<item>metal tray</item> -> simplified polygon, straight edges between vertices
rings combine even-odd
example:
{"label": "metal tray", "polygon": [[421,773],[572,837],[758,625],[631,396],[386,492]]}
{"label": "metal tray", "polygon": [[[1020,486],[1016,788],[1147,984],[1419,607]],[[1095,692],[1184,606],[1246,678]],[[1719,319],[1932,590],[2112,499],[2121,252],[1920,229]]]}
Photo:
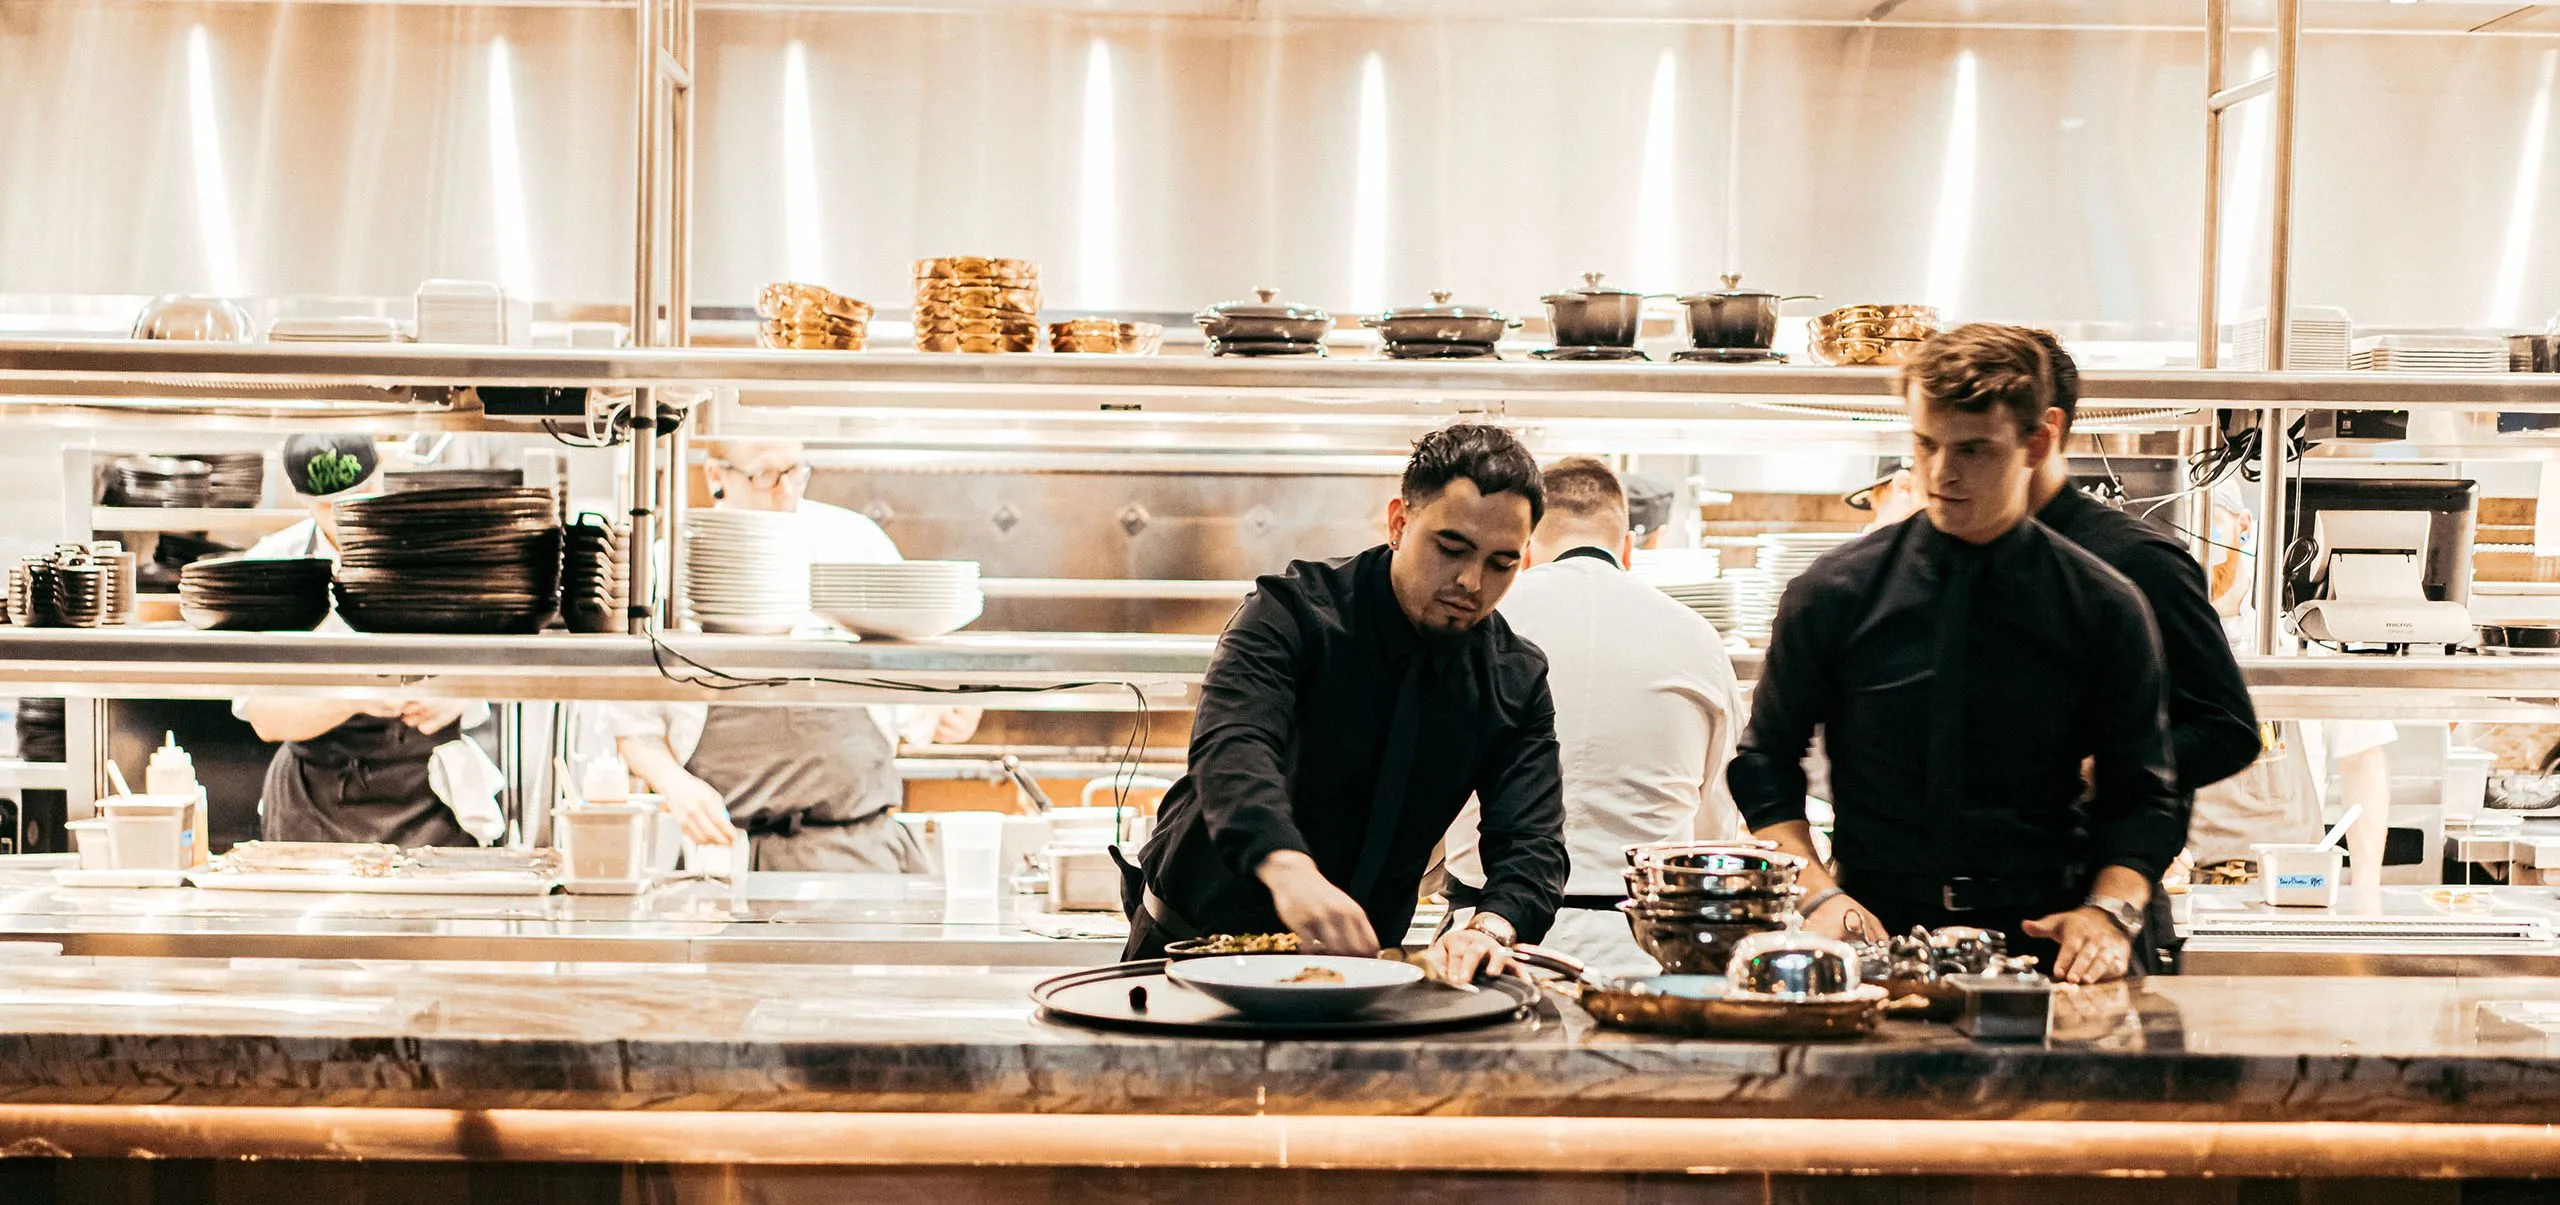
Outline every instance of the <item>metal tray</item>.
{"label": "metal tray", "polygon": [[[1539,989],[1523,977],[1505,975],[1470,994],[1426,982],[1391,997],[1366,1013],[1331,1021],[1274,1023],[1251,1020],[1223,1004],[1164,977],[1165,960],[1146,960],[1079,971],[1051,978],[1034,987],[1030,995],[1044,1018],[1072,1024],[1129,1032],[1242,1038],[1366,1038],[1471,1029],[1527,1019],[1542,998]],[[1132,991],[1143,988],[1146,1008],[1133,1008]]]}
{"label": "metal tray", "polygon": [[1870,984],[1851,1000],[1815,1003],[1743,1000],[1723,997],[1724,979],[1719,976],[1658,976],[1614,985],[1583,983],[1568,989],[1578,991],[1577,1003],[1605,1027],[1689,1037],[1794,1041],[1856,1038],[1874,1031],[1884,1012],[1886,991]]}

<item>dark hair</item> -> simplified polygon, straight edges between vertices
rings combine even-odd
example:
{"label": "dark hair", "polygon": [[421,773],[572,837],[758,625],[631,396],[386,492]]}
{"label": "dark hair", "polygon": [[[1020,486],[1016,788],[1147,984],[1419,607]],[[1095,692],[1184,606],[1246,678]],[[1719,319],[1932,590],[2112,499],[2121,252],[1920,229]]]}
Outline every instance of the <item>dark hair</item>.
{"label": "dark hair", "polygon": [[1542,484],[1549,511],[1584,518],[1597,518],[1614,513],[1622,518],[1627,515],[1629,504],[1625,489],[1616,473],[1598,458],[1577,455],[1564,458],[1548,467],[1542,475]]}
{"label": "dark hair", "polygon": [[1545,495],[1535,459],[1511,432],[1489,425],[1462,423],[1439,428],[1416,441],[1402,477],[1401,495],[1409,507],[1420,507],[1436,497],[1452,482],[1462,477],[1472,481],[1480,493],[1488,496],[1506,492],[1519,494],[1529,500],[1533,525],[1544,517]]}
{"label": "dark hair", "polygon": [[1900,380],[1906,390],[1917,385],[1923,404],[1949,408],[1964,414],[1985,414],[1997,409],[2011,416],[2021,434],[2031,434],[2042,421],[2046,409],[2065,408],[2066,424],[2077,393],[2076,369],[2072,372],[2067,396],[2061,386],[2061,366],[2068,363],[2050,334],[2021,327],[1976,322],[1933,335],[1901,370]]}

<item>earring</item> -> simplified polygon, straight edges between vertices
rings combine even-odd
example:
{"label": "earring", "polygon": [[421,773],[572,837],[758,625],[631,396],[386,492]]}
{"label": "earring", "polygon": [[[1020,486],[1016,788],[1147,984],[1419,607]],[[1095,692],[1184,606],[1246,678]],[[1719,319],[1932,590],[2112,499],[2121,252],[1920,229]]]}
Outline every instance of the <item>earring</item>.
{"label": "earring", "polygon": [[709,495],[715,500],[721,500],[725,499],[725,489],[721,486],[714,484],[709,489]]}

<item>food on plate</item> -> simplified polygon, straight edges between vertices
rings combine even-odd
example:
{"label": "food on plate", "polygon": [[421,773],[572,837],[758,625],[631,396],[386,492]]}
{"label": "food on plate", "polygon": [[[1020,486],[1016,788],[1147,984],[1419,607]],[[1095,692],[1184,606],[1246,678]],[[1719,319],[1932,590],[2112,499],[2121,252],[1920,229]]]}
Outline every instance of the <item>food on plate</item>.
{"label": "food on plate", "polygon": [[1213,955],[1297,953],[1300,949],[1299,941],[1293,933],[1239,935],[1217,934],[1201,938],[1196,951],[1202,954]]}
{"label": "food on plate", "polygon": [[1345,976],[1339,971],[1324,966],[1308,966],[1281,982],[1293,984],[1310,984],[1341,985],[1347,982]]}

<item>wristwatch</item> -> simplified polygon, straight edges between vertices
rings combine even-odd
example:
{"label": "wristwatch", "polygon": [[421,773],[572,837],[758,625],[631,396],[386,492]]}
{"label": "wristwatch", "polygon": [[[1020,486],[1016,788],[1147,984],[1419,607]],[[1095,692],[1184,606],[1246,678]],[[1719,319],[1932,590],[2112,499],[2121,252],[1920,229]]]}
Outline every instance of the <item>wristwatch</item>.
{"label": "wristwatch", "polygon": [[2143,909],[2126,901],[2102,895],[2092,895],[2085,901],[2085,906],[2097,909],[2107,916],[2127,938],[2138,936],[2145,926],[2145,913]]}
{"label": "wristwatch", "polygon": [[1488,912],[1478,911],[1465,928],[1487,935],[1504,947],[1508,948],[1514,945],[1517,937],[1516,930],[1504,917]]}

